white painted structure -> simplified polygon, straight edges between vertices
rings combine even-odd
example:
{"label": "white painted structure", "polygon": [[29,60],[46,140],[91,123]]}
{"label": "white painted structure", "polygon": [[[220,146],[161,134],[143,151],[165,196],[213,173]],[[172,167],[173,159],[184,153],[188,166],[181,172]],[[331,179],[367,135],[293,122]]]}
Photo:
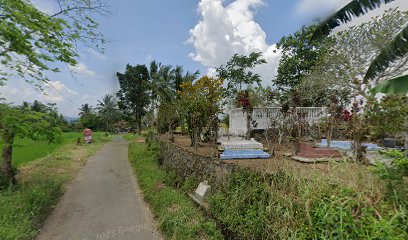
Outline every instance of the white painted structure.
{"label": "white painted structure", "polygon": [[[257,129],[261,130],[266,129],[271,127],[271,120],[281,115],[281,107],[272,107],[268,108],[254,108],[252,115],[252,119],[256,121],[257,125],[255,128],[251,125],[251,129]],[[243,136],[246,132],[246,116],[242,109],[243,108],[239,108],[230,110],[229,115],[229,133],[233,135],[239,135]],[[309,124],[317,123],[320,118],[327,117],[327,111],[326,107],[297,107],[295,110],[298,115],[304,116]]]}

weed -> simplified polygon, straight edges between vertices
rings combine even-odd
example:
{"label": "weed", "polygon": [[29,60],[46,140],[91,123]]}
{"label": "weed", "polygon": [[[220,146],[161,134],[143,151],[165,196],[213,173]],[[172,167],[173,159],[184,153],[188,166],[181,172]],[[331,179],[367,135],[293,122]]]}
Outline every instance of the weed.
{"label": "weed", "polygon": [[153,212],[157,219],[162,232],[167,239],[223,239],[221,232],[217,229],[214,221],[206,219],[187,196],[171,187],[165,185],[169,183],[169,177],[166,172],[160,169],[157,160],[158,154],[154,152],[154,145],[151,145],[148,152],[145,145],[132,142],[129,147],[129,158],[138,178],[139,185],[143,191],[145,200],[149,203]]}

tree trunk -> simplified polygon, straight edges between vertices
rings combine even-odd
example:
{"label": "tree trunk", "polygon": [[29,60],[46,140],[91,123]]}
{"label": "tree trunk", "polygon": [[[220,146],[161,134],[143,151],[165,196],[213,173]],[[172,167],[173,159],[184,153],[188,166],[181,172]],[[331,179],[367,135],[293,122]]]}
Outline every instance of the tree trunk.
{"label": "tree trunk", "polygon": [[173,124],[172,121],[169,125],[169,140],[172,142],[174,142],[173,128]]}
{"label": "tree trunk", "polygon": [[142,133],[142,118],[140,114],[137,114],[137,131],[138,135],[141,135]]}
{"label": "tree trunk", "polygon": [[14,132],[11,130],[5,129],[3,135],[2,157],[2,170],[6,178],[8,178],[15,185],[16,181],[12,167],[12,153],[14,137]]}
{"label": "tree trunk", "polygon": [[195,128],[194,131],[194,149],[196,152],[198,148],[199,136],[200,138],[200,133],[198,128]]}

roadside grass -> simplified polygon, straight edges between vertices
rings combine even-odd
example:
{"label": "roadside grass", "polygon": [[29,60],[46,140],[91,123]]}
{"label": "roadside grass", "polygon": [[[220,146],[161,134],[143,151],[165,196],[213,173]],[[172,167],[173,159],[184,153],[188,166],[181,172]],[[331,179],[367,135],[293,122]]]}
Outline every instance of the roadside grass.
{"label": "roadside grass", "polygon": [[126,133],[128,134],[123,135],[123,138],[128,141],[137,140],[135,139],[139,138],[139,135],[130,133]]}
{"label": "roadside grass", "polygon": [[[48,142],[42,141],[34,141],[29,139],[21,138],[16,138],[13,147],[13,165],[16,167],[24,166],[26,164],[32,161],[46,156],[54,152],[55,150],[63,145],[74,143],[76,143],[77,138],[83,138],[82,132],[65,132],[62,137],[63,138],[62,143],[56,143],[48,144]],[[97,139],[105,134],[102,132],[94,132],[93,137]],[[1,150],[2,144],[0,140],[0,148]]]}
{"label": "roadside grass", "polygon": [[[64,192],[64,185],[72,179],[86,162],[88,158],[94,154],[103,144],[111,140],[111,137],[106,137],[102,132],[94,135],[94,144],[78,145],[70,142],[68,137],[66,138],[67,142],[58,147],[51,153],[41,158],[25,164],[19,168],[19,172],[17,176],[19,185],[0,191],[0,239],[5,240],[18,240],[35,239],[43,222]],[[78,138],[72,132],[72,139]]]}
{"label": "roadside grass", "polygon": [[[212,193],[209,198],[210,211],[213,217],[219,221],[230,239],[358,239],[407,239],[407,220],[408,206],[404,203],[395,202],[385,195],[383,184],[373,176],[369,177],[360,168],[352,168],[353,164],[333,164],[331,172],[327,174],[316,174],[307,179],[297,174],[290,168],[285,168],[272,172],[259,172],[248,169],[241,169],[232,173],[224,187]],[[351,179],[347,182],[339,181],[339,174],[345,174]],[[349,183],[354,180],[354,184]]]}
{"label": "roadside grass", "polygon": [[214,221],[206,219],[203,214],[186,195],[165,184],[170,181],[167,173],[159,168],[157,150],[149,149],[148,151],[145,145],[132,141],[129,146],[129,158],[138,179],[138,182],[144,194],[144,198],[149,204],[159,224],[161,231],[166,239],[223,239],[221,232],[217,229]]}

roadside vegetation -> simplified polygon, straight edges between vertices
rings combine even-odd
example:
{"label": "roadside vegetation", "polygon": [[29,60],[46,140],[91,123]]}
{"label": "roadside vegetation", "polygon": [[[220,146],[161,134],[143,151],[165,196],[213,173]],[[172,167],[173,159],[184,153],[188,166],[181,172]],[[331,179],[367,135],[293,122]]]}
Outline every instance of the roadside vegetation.
{"label": "roadside vegetation", "polygon": [[[19,184],[0,190],[0,239],[8,240],[23,239],[34,239],[38,233],[42,223],[61,197],[64,192],[64,185],[71,180],[82,166],[86,163],[87,159],[91,156],[106,142],[111,140],[111,137],[107,137],[100,133],[94,135],[94,143],[83,145],[76,145],[75,141],[69,141],[72,137],[76,136],[80,133],[68,133],[65,138],[66,142],[44,157],[25,163],[20,167],[16,176]],[[16,151],[25,150],[30,151],[30,147],[26,148],[22,147]],[[48,151],[50,148],[43,147]]]}
{"label": "roadside vegetation", "polygon": [[156,218],[161,231],[166,239],[223,239],[223,235],[216,227],[215,221],[207,219],[187,195],[172,188],[170,184],[172,180],[167,173],[159,168],[157,150],[153,146],[148,150],[146,145],[132,141],[129,146],[129,159],[138,179],[138,182],[144,194],[144,198],[149,205]]}

